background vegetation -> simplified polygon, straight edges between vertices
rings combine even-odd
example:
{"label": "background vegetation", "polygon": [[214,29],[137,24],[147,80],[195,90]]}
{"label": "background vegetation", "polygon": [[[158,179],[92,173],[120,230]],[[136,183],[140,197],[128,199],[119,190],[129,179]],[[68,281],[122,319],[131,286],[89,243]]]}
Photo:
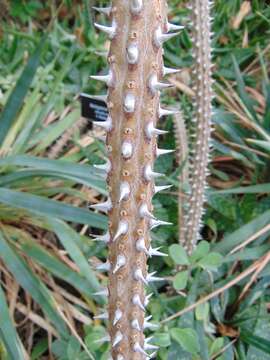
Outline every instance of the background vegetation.
{"label": "background vegetation", "polygon": [[[103,312],[105,300],[93,294],[106,284],[107,275],[95,272],[95,266],[106,258],[106,247],[93,239],[92,234],[101,234],[106,228],[106,216],[87,210],[88,203],[99,202],[106,193],[103,173],[92,166],[102,162],[105,154],[101,131],[92,129],[88,121],[80,117],[79,93],[83,91],[92,94],[104,93],[105,89],[89,79],[89,75],[98,73],[106,67],[106,58],[96,55],[108,50],[107,38],[95,31],[92,24],[93,13],[89,1],[2,1],[0,5],[1,22],[0,31],[0,266],[1,275],[0,298],[0,359],[59,359],[63,360],[108,359],[108,345],[97,342],[105,333],[105,323],[93,317]],[[170,255],[162,260],[152,260],[150,266],[167,280],[151,288],[154,293],[148,309],[158,327],[155,331],[153,342],[161,347],[156,359],[228,360],[235,359],[270,359],[270,316],[270,264],[269,240],[270,198],[270,87],[269,83],[270,51],[269,41],[270,9],[267,1],[216,0],[213,10],[213,53],[215,85],[213,150],[202,239],[197,249],[189,258],[178,244],[177,225],[177,194],[184,196],[177,179],[182,170],[177,153],[158,160],[157,169],[167,173],[167,181],[174,185],[171,191],[155,197],[156,216],[176,224],[153,232],[153,243]],[[166,46],[165,65],[181,68],[181,72],[169,80],[176,85],[164,95],[164,103],[181,108],[187,125],[191,120],[192,89],[190,81],[192,59],[190,54],[189,21],[186,1],[170,0],[170,17],[173,22],[188,25],[184,31]],[[174,119],[169,118],[160,125],[170,132],[160,140],[170,148],[175,147]],[[107,20],[98,14],[100,23]]]}

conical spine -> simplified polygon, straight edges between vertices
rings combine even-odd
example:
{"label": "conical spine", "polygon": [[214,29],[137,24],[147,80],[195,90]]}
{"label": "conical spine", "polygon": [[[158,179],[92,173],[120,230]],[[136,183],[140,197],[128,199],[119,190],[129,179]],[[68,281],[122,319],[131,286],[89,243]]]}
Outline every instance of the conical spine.
{"label": "conical spine", "polygon": [[211,103],[213,96],[212,86],[211,41],[211,18],[210,16],[211,4],[209,0],[192,0],[190,5],[192,19],[194,67],[193,73],[194,77],[194,86],[193,90],[195,94],[194,109],[194,116],[193,120],[194,126],[193,142],[192,151],[190,157],[190,162],[192,169],[190,172],[190,194],[188,200],[188,206],[185,224],[186,229],[184,241],[184,246],[189,254],[192,252],[199,238],[199,234],[203,212],[203,204],[204,204],[206,180],[208,172],[207,166],[209,159],[209,155],[211,128],[211,121],[212,107]]}

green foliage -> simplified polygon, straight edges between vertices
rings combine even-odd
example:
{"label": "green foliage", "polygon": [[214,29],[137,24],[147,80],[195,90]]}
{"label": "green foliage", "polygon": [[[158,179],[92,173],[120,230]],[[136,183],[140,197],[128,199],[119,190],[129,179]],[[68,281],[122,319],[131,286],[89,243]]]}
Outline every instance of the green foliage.
{"label": "green foliage", "polygon": [[37,16],[38,10],[39,12],[42,8],[43,10],[43,6],[40,2],[34,1],[28,1],[12,0],[10,6],[10,14],[14,17],[19,19],[24,23],[28,21],[33,17]]}
{"label": "green foliage", "polygon": [[180,290],[185,289],[187,284],[188,278],[188,271],[181,271],[183,272],[178,272],[176,276],[175,276],[173,281],[173,285],[176,290]]}
{"label": "green foliage", "polygon": [[182,348],[188,352],[193,354],[197,354],[200,350],[198,338],[196,333],[194,329],[188,328],[172,328],[170,332],[173,339],[179,343],[182,347]]}
{"label": "green foliage", "polygon": [[188,265],[189,263],[189,261],[185,250],[181,245],[173,244],[175,245],[171,245],[169,250],[170,254],[170,255],[175,263],[179,265]]}
{"label": "green foliage", "polygon": [[[87,238],[73,229],[80,224],[97,229],[107,229],[106,220],[104,216],[85,209],[88,199],[83,190],[84,185],[93,190],[93,195],[106,194],[104,178],[104,174],[90,165],[81,163],[82,159],[89,157],[93,163],[102,156],[97,143],[84,147],[79,142],[81,129],[75,126],[79,119],[78,105],[72,99],[83,82],[73,83],[79,67],[83,68],[84,64],[80,53],[82,49],[76,45],[70,50],[71,42],[59,31],[62,26],[55,23],[49,37],[37,34],[28,36],[4,24],[7,29],[1,43],[1,53],[5,54],[0,60],[0,83],[1,95],[0,104],[3,109],[0,121],[1,136],[0,147],[0,236],[1,260],[9,275],[36,304],[33,309],[41,319],[45,314],[49,331],[57,332],[63,342],[67,343],[65,356],[69,358],[89,359],[91,354],[90,349],[82,349],[82,339],[78,343],[79,336],[75,337],[66,316],[60,307],[74,306],[72,301],[59,297],[53,284],[56,278],[58,288],[71,288],[75,296],[81,297],[84,304],[105,303],[103,298],[92,295],[101,288],[95,274],[87,260],[90,252],[94,253],[99,246],[90,242]],[[6,310],[3,295],[1,291],[1,308],[5,315],[1,328],[1,337],[7,358],[25,358],[26,351],[22,346]],[[22,22],[31,21],[36,2],[27,4],[12,2],[11,7],[11,16],[19,16]],[[45,326],[37,335],[30,359],[37,359],[48,352],[48,343]],[[47,242],[49,236],[58,247],[58,251],[40,241],[42,237]],[[77,312],[86,319],[90,312],[77,305]],[[59,159],[51,159],[48,152],[55,152],[54,148],[59,148],[56,155]],[[67,140],[60,147],[57,143],[67,136]],[[20,295],[21,306],[24,306],[24,296]],[[85,49],[83,55],[90,54],[90,49]],[[76,199],[80,199],[80,206],[74,204]],[[25,65],[25,56],[30,57]],[[4,287],[8,278],[3,278]],[[8,34],[10,30],[13,34],[10,38]],[[70,128],[75,129],[68,135]],[[75,155],[69,156],[70,150]],[[60,196],[61,201],[55,199]],[[61,219],[70,223],[64,223]]]}
{"label": "green foliage", "polygon": [[0,301],[1,313],[0,332],[1,338],[4,343],[7,350],[10,356],[14,359],[23,360],[24,358],[24,351],[20,340],[10,317],[8,307],[6,302],[4,293],[0,286]]}

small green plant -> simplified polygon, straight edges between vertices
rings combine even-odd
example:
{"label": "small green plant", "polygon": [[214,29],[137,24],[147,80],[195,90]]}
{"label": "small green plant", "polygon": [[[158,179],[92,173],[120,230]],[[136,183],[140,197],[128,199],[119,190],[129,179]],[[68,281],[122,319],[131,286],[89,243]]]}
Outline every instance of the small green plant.
{"label": "small green plant", "polygon": [[208,241],[201,241],[191,255],[188,255],[185,249],[180,245],[175,244],[170,246],[169,251],[171,257],[176,265],[180,265],[184,269],[176,274],[173,281],[173,285],[176,290],[182,290],[186,288],[187,284],[191,271],[198,269],[202,269],[212,271],[216,271],[222,263],[222,257],[219,253],[210,251],[210,247]]}

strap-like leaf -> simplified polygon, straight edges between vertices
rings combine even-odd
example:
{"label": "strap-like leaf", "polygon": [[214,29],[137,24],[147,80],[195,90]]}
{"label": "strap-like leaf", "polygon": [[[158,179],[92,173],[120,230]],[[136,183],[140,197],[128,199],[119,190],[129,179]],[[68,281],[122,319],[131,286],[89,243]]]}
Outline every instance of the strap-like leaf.
{"label": "strap-like leaf", "polygon": [[49,291],[43,283],[41,282],[27,265],[18,255],[15,251],[8,243],[5,238],[3,234],[0,233],[0,256],[6,266],[13,275],[17,281],[31,296],[40,306],[44,312],[48,317],[54,325],[58,332],[64,337],[68,337],[68,331],[64,321],[58,312],[56,303],[54,299]]}
{"label": "strap-like leaf", "polygon": [[44,38],[42,38],[34,53],[30,57],[15,87],[10,96],[0,117],[0,144],[2,143],[5,137],[13,123],[15,118],[23,103],[25,97],[29,89],[37,69],[39,65],[40,61],[41,54],[44,47]]}
{"label": "strap-like leaf", "polygon": [[20,340],[10,317],[8,308],[2,288],[0,287],[0,307],[1,311],[0,332],[0,336],[11,359],[14,360],[25,360],[23,348]]}
{"label": "strap-like leaf", "polygon": [[37,215],[54,217],[57,218],[82,224],[86,224],[94,227],[102,229],[106,229],[107,226],[106,221],[106,217],[103,215],[94,213],[94,212],[79,208],[40,196],[29,194],[8,189],[9,188],[0,188],[0,202],[12,206],[12,207],[24,209],[28,211]]}

